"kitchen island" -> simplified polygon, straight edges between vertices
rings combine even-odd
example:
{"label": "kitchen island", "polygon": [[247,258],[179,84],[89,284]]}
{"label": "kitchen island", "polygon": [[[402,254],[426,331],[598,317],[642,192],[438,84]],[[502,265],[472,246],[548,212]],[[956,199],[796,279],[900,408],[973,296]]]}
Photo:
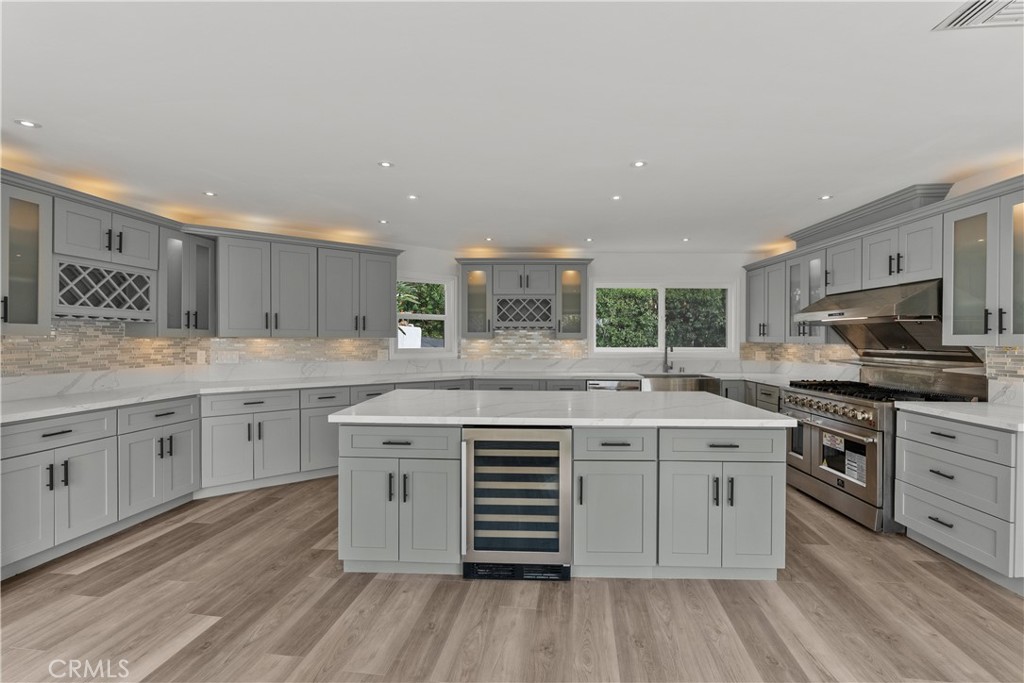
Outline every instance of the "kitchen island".
{"label": "kitchen island", "polygon": [[652,578],[719,578],[774,579],[785,558],[785,432],[796,420],[703,392],[597,392],[397,391],[333,413],[328,419],[340,427],[339,494],[339,555],[347,571],[451,573],[551,577],[562,575]]}

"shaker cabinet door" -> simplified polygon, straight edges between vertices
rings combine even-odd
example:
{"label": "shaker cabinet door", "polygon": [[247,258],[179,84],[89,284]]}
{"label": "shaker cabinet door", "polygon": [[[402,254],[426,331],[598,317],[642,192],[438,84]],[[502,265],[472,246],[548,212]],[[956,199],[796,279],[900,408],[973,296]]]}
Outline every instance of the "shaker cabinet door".
{"label": "shaker cabinet door", "polygon": [[271,337],[270,327],[271,295],[271,262],[270,243],[256,240],[229,238],[220,238],[217,251],[219,288],[218,295],[219,335],[227,337]]}
{"label": "shaker cabinet door", "polygon": [[359,292],[360,336],[371,338],[391,338],[397,336],[397,308],[396,303],[397,271],[397,260],[396,256],[362,253],[359,259]]}
{"label": "shaker cabinet door", "polygon": [[200,489],[201,467],[201,436],[200,421],[193,420],[181,424],[169,426],[164,428],[167,451],[165,462],[164,492],[163,499],[167,501]]}
{"label": "shaker cabinet door", "polygon": [[55,543],[59,544],[116,522],[118,518],[118,446],[116,437],[108,438],[55,449],[54,456],[57,485],[55,489]]}
{"label": "shaker cabinet door", "polygon": [[271,318],[272,336],[289,337],[315,337],[317,333],[317,248],[288,244],[271,243]]}
{"label": "shaker cabinet door", "polygon": [[164,460],[165,456],[164,427],[155,427],[149,429],[118,437],[118,519],[124,519],[160,504],[164,499]]}
{"label": "shaker cabinet door", "polygon": [[318,252],[318,325],[320,337],[336,338],[355,337],[359,336],[359,325],[361,321],[358,317],[359,303],[359,253],[351,251],[320,248]]}
{"label": "shaker cabinet door", "polygon": [[399,500],[397,489],[399,462],[396,458],[358,458],[340,457],[339,462],[339,523],[338,528],[339,560],[395,561],[399,560]]}
{"label": "shaker cabinet door", "polygon": [[427,562],[458,563],[461,557],[460,524],[461,462],[457,460],[403,459],[400,463],[400,481],[396,484],[399,501],[399,559],[409,562]]}
{"label": "shaker cabinet door", "polygon": [[723,480],[720,494],[721,526],[721,566],[745,568],[780,568],[784,566],[785,539],[785,463],[726,463],[721,464]]}
{"label": "shaker cabinet door", "polygon": [[3,459],[0,464],[0,552],[4,565],[30,556],[54,546],[54,492],[56,475],[53,470],[54,462],[54,450],[48,450],[40,453]]}
{"label": "shaker cabinet door", "polygon": [[255,423],[254,428],[255,434],[253,464],[255,478],[260,478],[296,472],[300,470],[299,453],[299,410],[287,410],[255,414],[254,419]]}
{"label": "shaker cabinet door", "polygon": [[656,563],[657,523],[657,466],[656,462],[578,461],[574,461],[573,529],[573,563],[579,565],[632,566],[652,566]]}
{"label": "shaker cabinet door", "polygon": [[697,461],[660,462],[659,499],[659,564],[666,566],[699,567],[722,567],[722,522],[724,495],[721,463]]}

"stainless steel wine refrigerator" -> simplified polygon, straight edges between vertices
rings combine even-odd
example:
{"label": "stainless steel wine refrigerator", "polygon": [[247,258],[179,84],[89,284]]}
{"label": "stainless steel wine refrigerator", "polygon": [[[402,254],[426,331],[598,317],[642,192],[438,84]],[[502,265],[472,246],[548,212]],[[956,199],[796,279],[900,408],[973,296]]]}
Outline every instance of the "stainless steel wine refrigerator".
{"label": "stainless steel wine refrigerator", "polygon": [[559,428],[468,428],[463,430],[463,573],[466,578],[568,579],[572,544],[570,512],[571,486],[571,430]]}

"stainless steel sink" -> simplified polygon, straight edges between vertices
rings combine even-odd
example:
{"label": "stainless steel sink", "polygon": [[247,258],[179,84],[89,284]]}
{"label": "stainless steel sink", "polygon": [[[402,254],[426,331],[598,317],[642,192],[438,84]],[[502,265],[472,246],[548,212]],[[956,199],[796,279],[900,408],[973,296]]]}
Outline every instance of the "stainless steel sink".
{"label": "stainless steel sink", "polygon": [[646,374],[642,375],[650,386],[650,391],[704,391],[717,394],[720,390],[720,383],[719,379],[692,374],[658,373],[660,374]]}

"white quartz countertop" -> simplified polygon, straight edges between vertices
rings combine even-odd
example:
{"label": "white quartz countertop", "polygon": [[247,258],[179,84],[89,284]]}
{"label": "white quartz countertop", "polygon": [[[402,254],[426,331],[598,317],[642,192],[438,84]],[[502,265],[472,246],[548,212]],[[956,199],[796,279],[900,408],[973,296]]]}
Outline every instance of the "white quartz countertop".
{"label": "white quartz countertop", "polygon": [[1007,431],[1024,432],[1024,407],[1004,404],[995,404],[982,402],[974,403],[946,402],[916,402],[898,401],[894,404],[897,409],[913,413],[950,419]]}
{"label": "white quartz countertop", "polygon": [[329,422],[353,425],[382,424],[407,425],[503,425],[526,426],[776,428],[796,427],[795,419],[756,408],[706,392],[557,392],[441,391],[398,390],[331,414]]}

